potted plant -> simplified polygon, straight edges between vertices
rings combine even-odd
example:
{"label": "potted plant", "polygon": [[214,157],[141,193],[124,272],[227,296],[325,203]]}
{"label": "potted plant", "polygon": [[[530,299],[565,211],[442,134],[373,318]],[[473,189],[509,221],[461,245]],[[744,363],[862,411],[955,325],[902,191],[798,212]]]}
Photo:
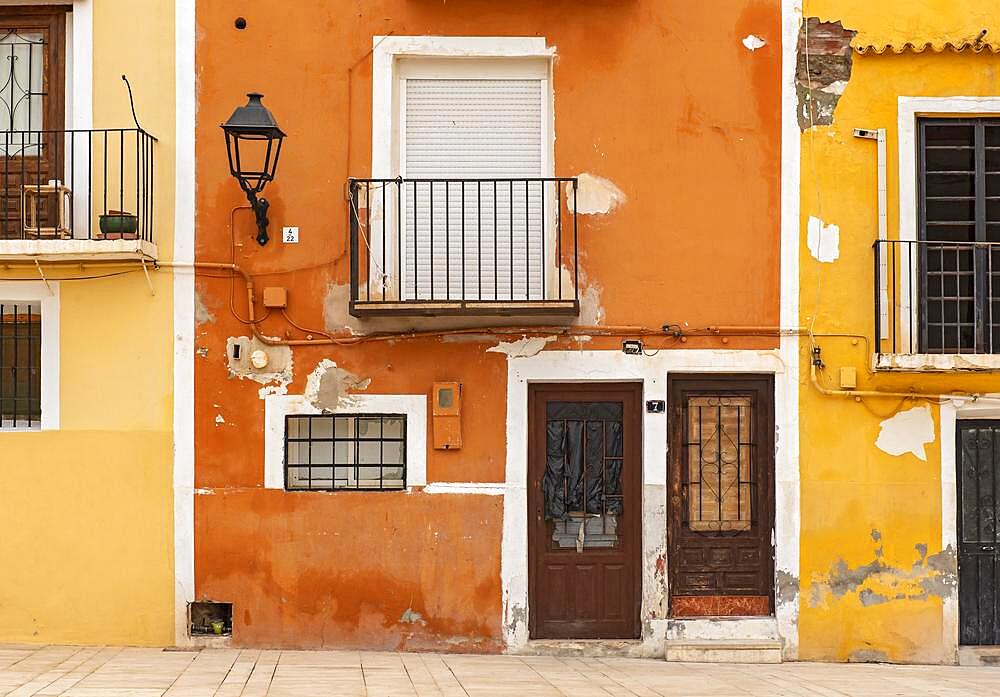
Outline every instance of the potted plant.
{"label": "potted plant", "polygon": [[99,216],[99,226],[104,239],[113,240],[124,239],[129,240],[133,240],[137,238],[138,219],[136,215],[125,211],[121,211],[111,210]]}

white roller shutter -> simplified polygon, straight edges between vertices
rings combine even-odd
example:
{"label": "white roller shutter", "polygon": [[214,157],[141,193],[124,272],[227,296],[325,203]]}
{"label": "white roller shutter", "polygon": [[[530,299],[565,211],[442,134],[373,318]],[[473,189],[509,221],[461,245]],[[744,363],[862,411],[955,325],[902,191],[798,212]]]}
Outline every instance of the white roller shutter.
{"label": "white roller shutter", "polygon": [[[489,182],[455,181],[448,183],[407,183],[404,194],[405,237],[403,260],[404,298],[427,300],[521,300],[542,298],[543,185],[537,182]],[[407,179],[439,179],[462,180],[506,178],[537,178],[543,175],[543,79],[419,79],[409,78],[402,87],[403,113],[403,176]]]}

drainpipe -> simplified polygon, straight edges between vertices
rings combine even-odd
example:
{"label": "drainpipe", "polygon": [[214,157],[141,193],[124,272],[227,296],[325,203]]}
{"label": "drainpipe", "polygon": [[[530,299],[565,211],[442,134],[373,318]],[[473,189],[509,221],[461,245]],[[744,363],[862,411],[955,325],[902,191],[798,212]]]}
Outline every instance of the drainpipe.
{"label": "drainpipe", "polygon": [[[878,205],[878,241],[883,242],[887,241],[888,224],[887,187],[887,153],[886,128],[878,129],[854,129],[854,136],[861,139],[874,140],[877,144]],[[879,248],[879,265],[881,282],[880,295],[880,312],[881,336],[888,336],[888,290],[886,285],[888,276],[887,260],[883,249]]]}

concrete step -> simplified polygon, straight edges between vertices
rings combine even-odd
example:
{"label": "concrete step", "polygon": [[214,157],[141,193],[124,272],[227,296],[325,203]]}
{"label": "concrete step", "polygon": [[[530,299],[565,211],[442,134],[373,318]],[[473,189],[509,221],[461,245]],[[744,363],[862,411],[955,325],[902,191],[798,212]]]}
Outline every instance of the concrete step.
{"label": "concrete step", "polygon": [[780,640],[772,639],[714,639],[710,640],[668,639],[665,643],[665,657],[667,661],[707,663],[730,663],[773,664],[782,662],[782,644]]}

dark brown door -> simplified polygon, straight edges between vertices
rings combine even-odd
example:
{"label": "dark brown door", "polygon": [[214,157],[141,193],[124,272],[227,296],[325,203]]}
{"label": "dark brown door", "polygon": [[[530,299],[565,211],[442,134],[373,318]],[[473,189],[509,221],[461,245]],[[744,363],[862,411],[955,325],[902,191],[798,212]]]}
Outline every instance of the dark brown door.
{"label": "dark brown door", "polygon": [[641,590],[641,385],[539,385],[529,387],[529,630],[531,638],[638,638]]}
{"label": "dark brown door", "polygon": [[0,238],[16,238],[47,235],[28,234],[23,224],[22,203],[28,201],[30,229],[49,229],[56,225],[56,200],[39,189],[52,181],[65,179],[63,168],[67,144],[64,129],[65,99],[65,25],[67,6],[16,6],[0,8],[0,170]]}
{"label": "dark brown door", "polygon": [[667,384],[670,397],[668,509],[669,569],[671,613],[675,616],[766,615],[773,612],[773,496],[774,445],[773,376],[671,376]]}

